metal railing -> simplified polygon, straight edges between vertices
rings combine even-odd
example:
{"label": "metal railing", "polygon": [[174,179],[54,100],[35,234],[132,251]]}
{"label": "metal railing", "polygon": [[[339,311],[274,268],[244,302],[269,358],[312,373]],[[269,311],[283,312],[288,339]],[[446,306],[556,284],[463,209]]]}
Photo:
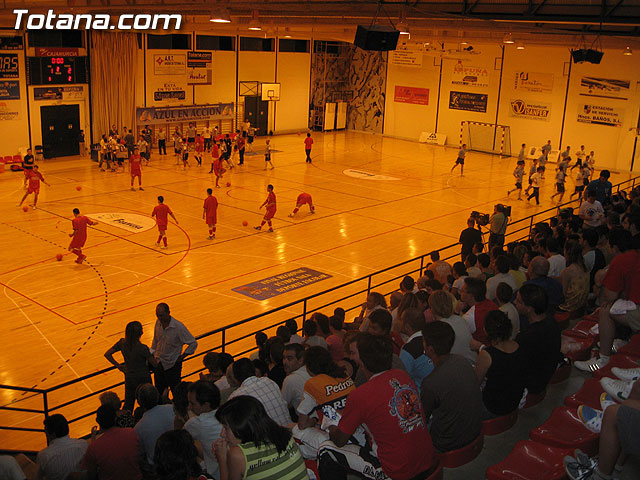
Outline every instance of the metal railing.
{"label": "metal railing", "polygon": [[[213,339],[213,344],[200,349],[199,353],[185,359],[185,365],[193,368],[182,376],[188,379],[199,374],[205,368],[196,366],[195,360],[212,350],[232,353],[236,356],[242,356],[256,349],[254,345],[246,346],[257,331],[271,332],[288,319],[305,320],[313,313],[338,305],[348,312],[359,307],[362,302],[362,296],[376,289],[382,290],[407,275],[422,274],[429,254],[425,254],[300,299],[207,332],[196,337],[200,344],[206,344],[206,339]],[[112,383],[96,380],[105,375],[120,373],[112,366],[48,388],[30,388],[0,384],[0,393],[14,392],[22,397],[0,406],[0,412],[4,412],[0,430],[42,433],[44,428],[19,426],[24,420],[8,425],[7,417],[14,413],[38,415],[38,425],[42,425],[43,418],[53,413],[67,412],[68,423],[72,424],[93,415],[96,409],[95,397],[103,392],[124,386],[124,380]],[[576,199],[510,223],[508,232],[505,237],[505,243],[519,241],[529,237],[531,230],[537,223],[547,221],[559,214],[562,209],[580,205],[582,200]],[[89,393],[77,395],[62,394],[62,398],[72,398],[52,405],[52,397],[66,390],[77,389],[80,385],[93,380],[96,384],[94,389],[88,388]],[[460,244],[456,243],[438,249],[442,260],[448,260],[460,256]],[[614,193],[640,185],[640,177],[635,177],[613,186]],[[248,332],[230,337],[230,331],[252,323],[257,326]],[[384,291],[385,296],[398,288],[394,287]],[[27,404],[20,407],[16,404]]]}

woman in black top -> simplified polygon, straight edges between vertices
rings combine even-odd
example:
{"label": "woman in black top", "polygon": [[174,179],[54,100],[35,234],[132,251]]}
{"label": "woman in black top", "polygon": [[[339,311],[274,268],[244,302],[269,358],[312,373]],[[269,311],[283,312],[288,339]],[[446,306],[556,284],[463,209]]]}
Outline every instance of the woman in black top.
{"label": "woman in black top", "polygon": [[511,339],[512,325],[507,315],[499,310],[489,312],[486,316],[484,327],[490,347],[481,348],[476,365],[476,372],[479,383],[486,381],[482,391],[483,401],[486,410],[485,417],[490,418],[509,414],[518,408],[524,389],[522,356],[517,343]]}
{"label": "woman in black top", "polygon": [[[136,320],[127,324],[125,331],[125,338],[122,338],[104,354],[106,359],[125,374],[125,392],[124,409],[132,412],[135,401],[135,393],[138,386],[145,383],[151,383],[151,377],[149,367],[150,363],[153,367],[157,366],[157,362],[150,352],[148,347],[140,342],[142,331],[142,324]],[[113,358],[113,354],[119,351],[123,353],[124,363],[119,363]]]}

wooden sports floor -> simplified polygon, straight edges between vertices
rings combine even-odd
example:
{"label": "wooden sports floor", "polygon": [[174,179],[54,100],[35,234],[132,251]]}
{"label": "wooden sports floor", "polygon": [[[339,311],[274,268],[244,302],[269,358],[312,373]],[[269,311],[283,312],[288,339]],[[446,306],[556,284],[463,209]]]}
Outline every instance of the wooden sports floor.
{"label": "wooden sports floor", "polygon": [[[473,152],[468,153],[464,173],[449,174],[458,150],[353,132],[314,133],[313,164],[304,162],[303,136],[293,134],[272,138],[274,170],[263,170],[264,137],[256,139],[254,155],[246,155],[246,165],[227,172],[215,194],[219,200],[217,237],[210,241],[202,215],[203,200],[215,179],[208,174],[209,158],[202,167],[176,167],[174,155],[163,157],[154,152],[150,166],[143,169],[143,191],[129,191],[129,173],[100,172],[95,162],[80,157],[40,161],[41,172],[52,187],[42,186],[37,210],[24,211],[16,206],[23,193],[21,172],[0,173],[0,289],[0,335],[5,339],[0,354],[0,384],[40,388],[47,388],[109,366],[102,354],[123,335],[126,323],[139,319],[144,327],[143,342],[151,344],[157,302],[168,302],[174,317],[184,322],[195,336],[455,242],[472,210],[491,213],[497,201],[513,205],[513,218],[521,218],[551,206],[552,179],[541,190],[541,207],[506,198],[506,190],[513,187],[514,160]],[[121,212],[150,216],[158,195],[163,195],[180,223],[169,225],[167,251],[156,248],[157,231],[153,228],[137,234],[105,223],[90,228],[86,247],[87,263],[78,266],[67,250],[73,208],[78,207],[83,214]],[[304,266],[332,276],[325,280],[260,302],[231,290],[236,287]],[[111,372],[50,394],[50,406],[94,392],[123,378],[119,372]],[[259,210],[269,183],[274,185],[278,203],[273,233],[257,232],[251,227],[259,224],[264,211]],[[42,448],[45,435],[0,431],[0,446]],[[0,389],[0,404],[24,408],[42,409],[42,396]],[[40,414],[2,411],[2,425],[41,428]],[[317,211],[313,216],[305,205],[293,220],[288,217],[300,192],[311,193]],[[81,408],[69,407],[59,410],[70,419],[98,403],[93,397]],[[393,178],[380,180],[347,176],[346,168]],[[93,417],[73,424],[72,435],[87,434]],[[230,331],[227,340],[267,325],[255,323]],[[222,337],[215,335],[201,342],[204,349],[218,345]],[[230,354],[251,347],[251,339],[230,348]],[[629,178],[629,174],[613,174],[613,184]],[[283,312],[283,318],[301,312],[297,309]],[[568,180],[567,191],[573,192],[573,180]],[[195,361],[185,369],[195,370]]]}

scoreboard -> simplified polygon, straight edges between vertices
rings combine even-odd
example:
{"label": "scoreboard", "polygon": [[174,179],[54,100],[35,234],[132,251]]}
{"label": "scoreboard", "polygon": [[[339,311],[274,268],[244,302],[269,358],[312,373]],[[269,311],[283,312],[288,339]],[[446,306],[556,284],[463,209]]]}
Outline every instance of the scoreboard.
{"label": "scoreboard", "polygon": [[87,83],[88,72],[87,63],[87,57],[81,56],[67,57],[29,57],[27,76],[29,85],[55,85]]}

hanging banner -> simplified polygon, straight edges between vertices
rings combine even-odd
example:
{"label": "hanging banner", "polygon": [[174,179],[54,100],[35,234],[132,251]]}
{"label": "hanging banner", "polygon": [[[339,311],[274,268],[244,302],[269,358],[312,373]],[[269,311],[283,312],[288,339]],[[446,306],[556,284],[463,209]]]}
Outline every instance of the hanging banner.
{"label": "hanging banner", "polygon": [[185,122],[218,119],[226,119],[233,118],[235,114],[234,109],[234,103],[219,103],[206,105],[179,107],[137,107],[136,114],[138,124],[161,124],[171,122]]}
{"label": "hanging banner", "polygon": [[154,54],[154,75],[184,75],[186,72],[186,55],[174,55]]}
{"label": "hanging banner", "polygon": [[421,105],[429,105],[429,89],[425,88],[398,86],[396,84],[394,94],[394,102],[401,103],[405,103]]}
{"label": "hanging banner", "polygon": [[40,57],[75,57],[79,56],[79,48],[47,47],[35,47],[35,56]]}
{"label": "hanging banner", "polygon": [[187,85],[212,85],[212,69],[195,68],[188,71],[187,78]]}
{"label": "hanging banner", "polygon": [[184,101],[186,97],[186,93],[184,89],[184,85],[180,85],[173,83],[168,82],[163,84],[163,86],[157,88],[154,92],[154,101]]}
{"label": "hanging banner", "polygon": [[554,74],[548,73],[525,72],[515,72],[514,90],[519,90],[540,93],[551,93],[553,89]]}
{"label": "hanging banner", "polygon": [[19,81],[0,81],[0,100],[20,100],[20,92]]}
{"label": "hanging banner", "polygon": [[458,61],[453,68],[451,84],[455,85],[481,87],[489,87],[489,75],[488,71],[485,67],[469,66],[463,65],[462,60],[458,60]]}
{"label": "hanging banner", "polygon": [[0,50],[23,50],[23,40],[21,36],[2,36],[0,39]]}
{"label": "hanging banner", "polygon": [[84,89],[80,86],[71,86],[69,87],[34,87],[34,100],[38,101],[47,100],[80,100],[84,98]]}
{"label": "hanging banner", "polygon": [[622,80],[610,79],[591,77],[582,77],[580,85],[580,95],[587,96],[625,100],[629,99],[630,85],[630,81]]}
{"label": "hanging banner", "polygon": [[578,107],[578,113],[577,118],[578,122],[608,126],[621,127],[624,115],[624,109],[621,109],[612,107],[598,106],[590,104],[580,104]]}
{"label": "hanging banner", "polygon": [[17,79],[19,76],[19,72],[18,53],[0,53],[0,78],[13,78]]}
{"label": "hanging banner", "polygon": [[212,60],[212,52],[205,52],[193,51],[191,52],[187,52],[187,68],[210,68]]}
{"label": "hanging banner", "polygon": [[408,67],[422,67],[423,59],[423,55],[422,51],[417,50],[399,49],[394,51],[389,52],[389,61],[391,65],[401,66]]}
{"label": "hanging banner", "polygon": [[488,95],[465,92],[450,91],[449,109],[452,109],[486,113],[487,109]]}
{"label": "hanging banner", "polygon": [[537,120],[550,121],[550,114],[551,104],[543,102],[530,102],[520,99],[510,100],[510,109],[509,107],[510,116],[520,118],[532,120]]}

